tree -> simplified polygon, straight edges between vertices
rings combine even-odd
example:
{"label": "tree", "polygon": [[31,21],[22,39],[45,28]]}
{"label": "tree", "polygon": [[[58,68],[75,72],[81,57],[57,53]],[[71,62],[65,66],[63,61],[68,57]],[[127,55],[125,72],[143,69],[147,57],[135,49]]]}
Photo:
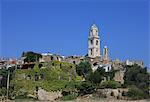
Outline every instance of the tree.
{"label": "tree", "polygon": [[1,69],[0,72],[1,79],[0,82],[0,87],[6,87],[7,83],[7,75],[8,73],[6,69]]}
{"label": "tree", "polygon": [[22,53],[22,57],[25,57],[24,61],[27,62],[35,62],[40,60],[38,59],[43,57],[42,56],[41,54],[30,51],[28,52],[25,53],[25,52]]}
{"label": "tree", "polygon": [[7,88],[4,87],[0,88],[0,96],[6,96],[6,89]]}
{"label": "tree", "polygon": [[124,78],[125,84],[129,86],[130,84],[130,86],[133,85],[137,86],[137,88],[141,89],[143,92],[148,93],[148,88],[150,83],[149,79],[149,75],[147,71],[147,68],[143,68],[135,64],[136,65],[130,66],[125,66],[126,70]]}
{"label": "tree", "polygon": [[12,80],[14,76],[15,65],[14,67],[12,67],[8,69],[0,69],[0,77],[1,75],[0,83],[0,87],[6,87],[7,83],[8,71],[9,69],[10,73],[10,80]]}
{"label": "tree", "polygon": [[86,62],[80,62],[79,65],[76,65],[76,71],[79,76],[84,76],[85,79],[89,73],[90,74],[92,71],[91,64],[89,62],[85,61]]}
{"label": "tree", "polygon": [[105,69],[102,67],[98,67],[96,71],[91,73],[89,76],[88,80],[95,84],[99,84],[103,79],[105,75]]}
{"label": "tree", "polygon": [[109,77],[110,80],[113,80],[114,77],[116,72],[118,71],[116,70],[114,70],[113,67],[110,71],[106,72],[105,73],[105,77],[109,78],[107,77]]}

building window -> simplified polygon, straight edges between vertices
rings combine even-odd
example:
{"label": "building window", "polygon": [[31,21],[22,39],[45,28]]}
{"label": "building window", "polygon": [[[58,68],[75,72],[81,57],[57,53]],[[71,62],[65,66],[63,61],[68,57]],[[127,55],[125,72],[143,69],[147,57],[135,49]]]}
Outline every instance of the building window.
{"label": "building window", "polygon": [[51,56],[51,60],[53,60],[53,56]]}
{"label": "building window", "polygon": [[98,49],[96,49],[96,52],[98,52]]}
{"label": "building window", "polygon": [[93,40],[91,40],[91,45],[93,45]]}
{"label": "building window", "polygon": [[110,70],[109,66],[108,68],[108,72]]}
{"label": "building window", "polygon": [[91,54],[92,56],[93,54],[92,51],[93,52],[91,48]]}
{"label": "building window", "polygon": [[98,40],[96,40],[96,45],[98,45]]}

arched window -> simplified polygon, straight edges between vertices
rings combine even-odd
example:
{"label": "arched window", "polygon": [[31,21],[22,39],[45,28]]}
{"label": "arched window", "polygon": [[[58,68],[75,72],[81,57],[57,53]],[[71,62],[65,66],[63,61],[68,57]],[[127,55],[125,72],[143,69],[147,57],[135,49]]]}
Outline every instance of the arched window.
{"label": "arched window", "polygon": [[51,56],[51,60],[53,60],[53,56]]}
{"label": "arched window", "polygon": [[57,57],[57,60],[59,60],[59,57]]}

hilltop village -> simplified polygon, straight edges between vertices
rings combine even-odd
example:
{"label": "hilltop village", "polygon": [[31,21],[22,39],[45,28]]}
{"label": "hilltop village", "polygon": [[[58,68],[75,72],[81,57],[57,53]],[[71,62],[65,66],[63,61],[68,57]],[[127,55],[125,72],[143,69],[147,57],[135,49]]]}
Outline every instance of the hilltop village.
{"label": "hilltop village", "polygon": [[[110,56],[109,58],[109,54],[107,46],[104,46],[102,50],[100,49],[101,47],[101,40],[99,36],[99,31],[97,26],[95,25],[97,24],[93,24],[90,28],[89,32],[88,41],[88,51],[86,56],[67,56],[67,57],[55,54],[49,53],[41,53],[42,57],[40,58],[39,58],[38,62],[42,63],[46,62],[55,61],[68,62],[76,65],[83,61],[88,61],[92,66],[92,70],[95,71],[98,67],[99,66],[105,68],[106,73],[107,72],[114,68],[114,70],[119,70],[115,75],[114,80],[120,82],[120,83],[124,83],[123,76],[125,71],[123,67],[125,65],[132,65],[136,64],[142,67],[144,67],[144,65],[143,61],[135,60],[133,61],[127,60],[123,62],[122,63],[119,59],[113,60],[112,61]],[[35,63],[28,63],[24,61],[25,57],[23,56],[19,59],[9,59],[1,58],[0,61],[0,69],[7,68],[5,67],[17,65],[22,69],[26,69],[30,67],[33,67]],[[22,55],[25,55],[25,51],[24,54]],[[103,52],[103,53],[100,52],[104,51]]]}
{"label": "hilltop village", "polygon": [[101,50],[101,41],[98,28],[94,23],[90,28],[89,32],[88,41],[88,48],[87,55],[83,56],[63,56],[55,54],[49,53],[38,53],[30,51],[26,52],[23,52],[20,59],[10,59],[0,58],[0,81],[1,85],[0,94],[0,99],[3,100],[7,99],[28,98],[32,98],[38,100],[47,100],[51,101],[58,100],[67,100],[76,99],[82,97],[110,98],[121,99],[141,99],[149,97],[148,93],[150,88],[149,85],[149,75],[145,66],[144,65],[143,61],[135,61],[127,60],[123,62],[118,59],[112,60],[109,54],[109,49],[106,44]]}

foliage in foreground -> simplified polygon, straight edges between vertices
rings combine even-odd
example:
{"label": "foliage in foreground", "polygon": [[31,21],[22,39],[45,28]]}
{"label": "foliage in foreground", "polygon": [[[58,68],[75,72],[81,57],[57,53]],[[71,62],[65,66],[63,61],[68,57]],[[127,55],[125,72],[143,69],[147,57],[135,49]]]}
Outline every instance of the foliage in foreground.
{"label": "foliage in foreground", "polygon": [[85,79],[92,71],[91,64],[89,62],[85,61],[81,62],[80,61],[79,65],[76,65],[76,71],[79,76],[83,76]]}
{"label": "foliage in foreground", "polygon": [[70,94],[63,96],[62,99],[64,101],[76,99],[78,95],[78,93],[70,93]]}
{"label": "foliage in foreground", "polygon": [[149,79],[150,77],[147,71],[147,68],[143,68],[135,64],[136,65],[129,66],[125,66],[126,70],[124,78],[125,83],[125,87],[126,85],[129,89],[129,93],[128,91],[127,96],[133,99],[141,99],[149,97],[149,89],[150,81]]}
{"label": "foliage in foreground", "polygon": [[104,79],[105,73],[105,69],[101,67],[98,67],[96,71],[95,72],[91,72],[88,78],[86,79],[95,84],[100,84],[103,79]]}
{"label": "foliage in foreground", "polygon": [[114,81],[105,81],[107,82],[103,82],[100,86],[100,88],[110,88],[114,89],[122,87],[120,86],[122,85],[118,82]]}
{"label": "foliage in foreground", "polygon": [[124,91],[123,96],[126,96],[130,98],[131,99],[136,100],[140,99],[147,98],[147,95],[140,89],[133,85],[133,86],[130,87],[128,91],[129,92],[125,92]]}
{"label": "foliage in foreground", "polygon": [[76,87],[78,91],[79,95],[81,95],[81,96],[86,94],[90,94],[94,92],[96,87],[95,86],[95,85],[88,81],[84,81],[82,82],[76,86]]}

